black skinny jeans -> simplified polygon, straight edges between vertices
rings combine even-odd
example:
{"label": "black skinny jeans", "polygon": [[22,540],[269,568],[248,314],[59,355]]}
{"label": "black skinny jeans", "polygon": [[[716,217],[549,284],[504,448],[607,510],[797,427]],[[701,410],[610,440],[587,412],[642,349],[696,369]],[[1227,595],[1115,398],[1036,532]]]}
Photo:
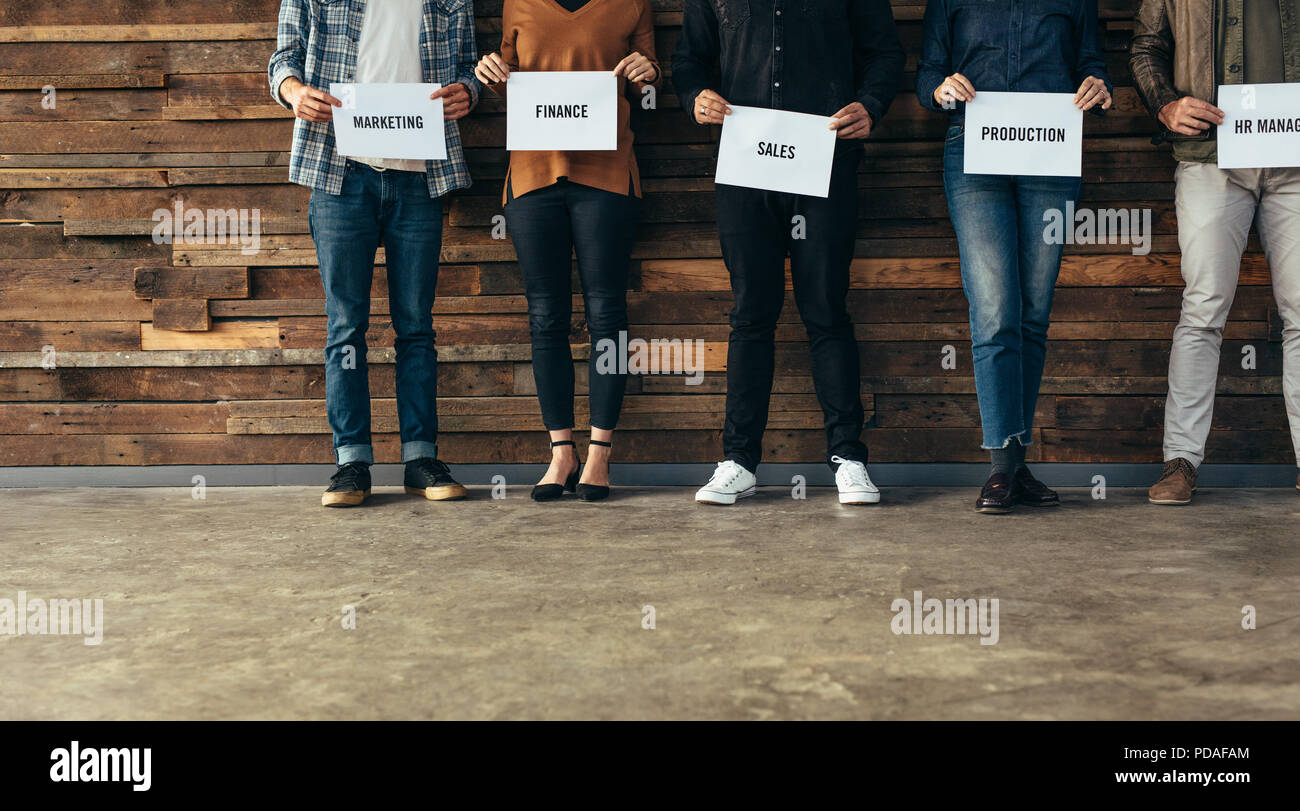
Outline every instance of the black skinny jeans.
{"label": "black skinny jeans", "polygon": [[[855,242],[857,203],[857,165],[861,158],[861,148],[843,143],[837,150],[828,199],[725,185],[717,185],[718,230],[734,296],[728,354],[726,412],[722,444],[726,457],[755,472],[760,462],[774,375],[775,347],[774,336],[785,298],[785,262],[789,256],[795,302],[810,340],[812,380],[824,415],[828,466],[833,455],[866,463],[868,450],[860,438],[864,426],[858,348],[846,301]],[[793,238],[795,217],[802,216],[803,238]]]}
{"label": "black skinny jeans", "polygon": [[595,362],[597,342],[606,338],[618,342],[620,332],[627,329],[626,295],[629,263],[641,201],[630,193],[626,196],[562,180],[517,198],[510,192],[505,208],[506,220],[526,282],[534,373],[544,424],[548,431],[574,428],[574,365],[569,340],[572,305],[572,258],[575,251],[594,359],[588,364],[591,428],[615,430],[626,386],[626,373],[600,373]]}

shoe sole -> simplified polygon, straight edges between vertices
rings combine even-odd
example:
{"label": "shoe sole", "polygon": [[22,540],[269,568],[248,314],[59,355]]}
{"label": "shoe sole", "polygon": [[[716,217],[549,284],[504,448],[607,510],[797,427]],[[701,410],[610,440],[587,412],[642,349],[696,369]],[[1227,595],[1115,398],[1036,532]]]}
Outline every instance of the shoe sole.
{"label": "shoe sole", "polygon": [[1015,506],[1023,506],[1031,508],[1052,508],[1059,507],[1061,502],[1057,501],[1047,502],[1033,502],[1017,501]]}
{"label": "shoe sole", "polygon": [[464,486],[458,484],[446,486],[432,487],[422,489],[409,487],[404,488],[407,494],[420,496],[432,501],[445,501],[466,499],[468,492]]}
{"label": "shoe sole", "polygon": [[369,496],[371,492],[369,489],[362,491],[328,492],[322,495],[322,507],[352,507],[361,505]]}
{"label": "shoe sole", "polygon": [[975,512],[982,514],[1008,514],[1013,511],[1013,507],[976,507]]}
{"label": "shoe sole", "polygon": [[880,503],[880,493],[849,494],[843,494],[839,495],[839,503],[842,505],[868,505]]}
{"label": "shoe sole", "polygon": [[1149,503],[1156,505],[1169,506],[1179,506],[1191,504],[1192,499],[1190,498],[1184,500],[1170,499],[1157,499],[1149,497],[1148,499]]}
{"label": "shoe sole", "polygon": [[717,493],[715,499],[696,497],[696,503],[718,506],[733,506],[738,499],[752,496],[756,494],[756,487],[752,487],[737,494],[725,494]]}

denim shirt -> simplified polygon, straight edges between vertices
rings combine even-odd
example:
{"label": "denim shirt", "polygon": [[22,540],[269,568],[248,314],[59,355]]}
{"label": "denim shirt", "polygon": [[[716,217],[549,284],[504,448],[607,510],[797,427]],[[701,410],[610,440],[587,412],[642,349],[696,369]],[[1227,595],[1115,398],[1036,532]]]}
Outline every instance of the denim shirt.
{"label": "denim shirt", "polygon": [[[881,120],[901,85],[905,57],[888,0],[685,0],[682,30],[673,60],[673,82],[684,110],[692,114],[696,97],[704,89],[716,89],[728,103],[828,116],[856,101],[862,103],[876,124]],[[721,62],[721,87],[713,80],[715,62]]]}
{"label": "denim shirt", "polygon": [[[1093,76],[1104,80],[1108,91],[1114,93],[1098,44],[1098,0],[929,0],[925,13],[922,56],[917,69],[916,92],[921,105],[936,112],[943,109],[932,96],[947,76],[960,72],[970,81],[976,92],[991,91],[1075,93],[1085,78]],[[964,120],[964,103],[959,102],[951,113],[954,123]],[[1101,115],[1100,104],[1091,111]]]}

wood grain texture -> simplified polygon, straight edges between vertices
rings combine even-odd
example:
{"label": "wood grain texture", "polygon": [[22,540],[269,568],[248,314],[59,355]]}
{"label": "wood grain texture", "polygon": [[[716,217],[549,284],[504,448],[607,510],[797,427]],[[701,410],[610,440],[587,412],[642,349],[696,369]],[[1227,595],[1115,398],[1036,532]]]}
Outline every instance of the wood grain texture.
{"label": "wood grain texture", "polygon": [[[322,361],[326,310],[308,220],[308,190],[288,184],[291,114],[270,99],[264,70],[274,42],[278,0],[74,0],[69,4],[9,3],[0,9],[0,465],[263,464],[331,461]],[[1116,84],[1115,107],[1106,118],[1086,122],[1082,207],[1151,211],[1150,253],[1135,256],[1125,244],[1068,245],[1062,268],[1030,459],[1089,463],[1159,461],[1168,345],[1180,307],[1181,281],[1171,153],[1148,142],[1155,128],[1132,87],[1126,56],[1135,0],[1100,0],[1103,51]],[[942,188],[943,118],[923,109],[912,95],[924,0],[893,0],[909,64],[898,99],[870,141],[859,174],[859,220],[848,302],[860,344],[867,441],[878,461],[983,461],[958,252]],[[705,370],[696,381],[680,374],[639,375],[630,379],[616,457],[619,462],[711,462],[719,458],[731,294],[714,224],[713,159],[717,133],[687,123],[669,78],[654,110],[633,110],[645,200],[629,281],[629,333],[636,338],[701,342]],[[436,319],[443,454],[453,462],[538,462],[547,452],[531,363],[525,284],[510,240],[494,232],[506,164],[503,102],[489,95],[460,127],[476,185],[446,201]],[[1252,234],[1226,329],[1209,457],[1220,462],[1293,462],[1280,391],[1282,329],[1257,235]],[[810,370],[806,330],[788,293],[777,330],[776,373],[766,459],[814,464],[822,458],[824,435]],[[383,248],[374,257],[369,369],[377,459],[398,460],[393,342]],[[209,213],[258,212],[262,229],[256,251],[222,233],[155,238],[159,218],[178,208]],[[576,266],[571,329],[579,424],[587,419],[588,334]],[[654,0],[657,45],[666,68],[678,36],[683,0]],[[479,49],[498,45],[502,0],[475,0]]]}

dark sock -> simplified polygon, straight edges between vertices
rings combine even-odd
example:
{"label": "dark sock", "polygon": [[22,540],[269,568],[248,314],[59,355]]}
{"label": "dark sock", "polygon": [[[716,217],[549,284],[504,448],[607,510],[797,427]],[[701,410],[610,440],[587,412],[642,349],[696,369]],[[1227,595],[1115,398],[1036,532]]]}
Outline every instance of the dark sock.
{"label": "dark sock", "polygon": [[992,463],[992,473],[1001,473],[1011,476],[1020,469],[1026,467],[1025,462],[1026,449],[1018,439],[1013,438],[1005,448],[994,449],[990,451]]}
{"label": "dark sock", "polygon": [[992,449],[990,452],[992,463],[992,474],[1000,473],[1010,476],[1015,472],[1016,466],[1016,456],[1013,449],[1018,443],[1013,442],[1004,448]]}

